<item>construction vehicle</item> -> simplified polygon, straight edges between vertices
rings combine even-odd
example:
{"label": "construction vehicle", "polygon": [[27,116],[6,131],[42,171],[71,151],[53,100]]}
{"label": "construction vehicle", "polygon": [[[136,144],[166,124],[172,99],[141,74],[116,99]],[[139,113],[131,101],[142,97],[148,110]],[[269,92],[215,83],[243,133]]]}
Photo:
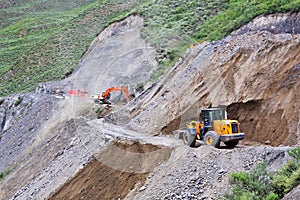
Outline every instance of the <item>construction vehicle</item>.
{"label": "construction vehicle", "polygon": [[111,104],[110,98],[111,94],[111,92],[120,91],[124,92],[127,103],[129,102],[129,96],[128,87],[126,86],[122,86],[124,87],[113,87],[109,88],[100,95],[101,94],[93,95],[92,96],[95,100],[95,102],[97,102],[101,104]]}
{"label": "construction vehicle", "polygon": [[240,133],[240,126],[238,120],[231,120],[227,119],[227,115],[226,108],[210,108],[201,110],[200,117],[200,121],[191,121],[189,124],[187,129],[175,131],[179,136],[180,139],[183,139],[184,143],[185,144],[192,147],[196,145],[196,140],[202,140],[205,144],[210,146],[219,147],[221,141],[225,143],[225,145],[232,148],[236,146],[240,140],[244,139],[245,133]]}

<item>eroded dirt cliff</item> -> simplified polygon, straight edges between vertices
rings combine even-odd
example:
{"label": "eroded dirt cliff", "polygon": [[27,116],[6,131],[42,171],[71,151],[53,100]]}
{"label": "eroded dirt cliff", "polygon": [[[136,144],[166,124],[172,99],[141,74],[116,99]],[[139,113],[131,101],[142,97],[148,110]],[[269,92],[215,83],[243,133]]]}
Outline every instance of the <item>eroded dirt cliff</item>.
{"label": "eroded dirt cliff", "polygon": [[[300,104],[298,103],[300,86],[299,80],[300,76],[300,35],[281,32],[272,33],[267,30],[254,29],[242,34],[235,34],[220,41],[209,43],[202,43],[187,51],[185,56],[157,83],[143,93],[140,97],[135,99],[126,109],[121,110],[120,117],[115,116],[115,121],[123,120],[130,127],[136,130],[146,130],[151,134],[158,134],[170,125],[169,133],[180,126],[185,125],[186,119],[192,115],[196,120],[200,108],[223,105],[228,107],[230,118],[240,120],[242,130],[247,133],[246,139],[259,142],[271,141],[271,145],[294,145],[299,143],[299,116]],[[299,14],[292,14],[295,20],[299,18]],[[127,116],[122,115],[126,110],[131,114]],[[258,21],[262,21],[265,17],[261,17]],[[281,26],[277,19],[276,25]],[[280,24],[286,23],[283,19]],[[265,20],[269,20],[268,16]]]}

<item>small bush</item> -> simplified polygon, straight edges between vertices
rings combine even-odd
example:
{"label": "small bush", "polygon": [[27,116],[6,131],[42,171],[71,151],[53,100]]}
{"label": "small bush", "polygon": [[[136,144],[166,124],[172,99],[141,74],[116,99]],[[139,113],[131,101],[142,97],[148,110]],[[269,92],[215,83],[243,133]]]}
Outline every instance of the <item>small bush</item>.
{"label": "small bush", "polygon": [[0,173],[0,180],[1,182],[4,178],[6,176],[12,172],[12,169],[9,169],[5,170],[5,171]]}
{"label": "small bush", "polygon": [[98,113],[102,110],[101,107],[98,107],[95,111],[95,113]]}
{"label": "small bush", "polygon": [[244,172],[236,172],[232,173],[230,178],[230,182],[233,186],[232,192],[231,194],[227,194],[226,198],[231,199],[250,199],[248,200],[254,199],[252,200],[258,199],[265,198],[271,193],[272,189],[270,185],[270,178],[266,170],[266,164],[264,161],[263,163],[259,163],[256,168],[249,172],[248,173]]}
{"label": "small bush", "polygon": [[299,161],[300,153],[300,147],[295,148],[288,151],[288,154],[296,160],[291,160],[278,171],[272,178],[272,184],[275,191],[279,196],[279,197],[283,197],[284,195],[290,191],[295,187],[300,184],[300,165]]}
{"label": "small bush", "polygon": [[279,200],[280,199],[278,195],[272,192],[266,197],[266,200]]}
{"label": "small bush", "polygon": [[23,98],[24,97],[18,96],[17,100],[15,101],[14,106],[16,107],[22,102]]}
{"label": "small bush", "polygon": [[288,151],[288,154],[295,159],[298,164],[300,161],[300,147],[295,147],[297,148],[294,148]]}
{"label": "small bush", "polygon": [[266,171],[266,163],[259,163],[256,168],[249,172],[233,172],[229,178],[229,181],[232,186],[232,191],[225,193],[225,199],[252,200],[258,200],[262,199],[273,200],[277,200],[283,197],[294,188],[300,184],[300,165],[299,161],[300,153],[300,147],[297,147],[288,151],[289,155],[295,160],[291,160],[285,165],[277,172],[275,174],[271,174]]}

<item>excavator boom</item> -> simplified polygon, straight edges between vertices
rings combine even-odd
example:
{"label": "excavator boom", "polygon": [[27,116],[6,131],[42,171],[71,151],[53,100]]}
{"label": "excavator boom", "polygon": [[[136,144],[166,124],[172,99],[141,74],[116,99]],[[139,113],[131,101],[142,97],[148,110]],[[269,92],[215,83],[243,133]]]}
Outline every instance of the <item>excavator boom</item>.
{"label": "excavator boom", "polygon": [[97,100],[102,103],[106,104],[110,104],[110,100],[109,102],[110,97],[110,93],[116,91],[120,91],[124,92],[127,103],[129,102],[129,96],[128,87],[126,86],[122,86],[124,87],[111,87],[107,89],[107,90],[103,92],[101,96],[99,95],[97,96]]}

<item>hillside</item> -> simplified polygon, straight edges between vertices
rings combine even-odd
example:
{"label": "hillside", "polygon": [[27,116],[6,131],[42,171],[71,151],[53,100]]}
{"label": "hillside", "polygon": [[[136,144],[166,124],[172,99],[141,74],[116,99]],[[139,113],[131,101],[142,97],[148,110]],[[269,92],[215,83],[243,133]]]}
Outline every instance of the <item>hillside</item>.
{"label": "hillside", "polygon": [[[54,67],[49,70],[61,69],[54,73],[65,76],[62,80],[43,82],[49,79],[36,79],[37,87],[31,82],[29,88],[35,88],[32,92],[15,94],[0,98],[0,199],[221,199],[230,188],[229,179],[231,172],[250,171],[260,162],[265,162],[267,172],[274,172],[278,170],[292,159],[288,151],[300,145],[300,106],[299,101],[300,81],[300,14],[297,10],[297,1],[280,1],[276,6],[268,1],[261,3],[252,0],[253,15],[241,24],[251,21],[223,38],[223,36],[201,35],[201,27],[208,26],[209,21],[213,19],[219,23],[230,10],[243,7],[236,6],[239,1],[212,1],[206,5],[216,9],[207,19],[196,19],[201,25],[190,33],[182,34],[179,30],[190,30],[190,24],[185,24],[183,20],[170,19],[160,33],[150,19],[151,8],[158,7],[152,11],[157,24],[163,20],[170,6],[178,9],[173,15],[179,14],[184,19],[195,13],[186,11],[185,6],[202,8],[202,3],[196,4],[193,0],[180,4],[173,1],[145,1],[132,1],[128,4],[116,1],[114,5],[109,1],[82,1],[75,3],[65,0],[65,6],[58,8],[56,4],[47,1],[25,2],[1,1],[1,7],[8,15],[21,10],[31,10],[34,15],[43,8],[47,10],[43,14],[48,15],[51,8],[64,16],[69,15],[52,36],[56,37],[62,26],[72,32],[85,26],[71,27],[67,24],[75,18],[83,23],[87,21],[95,32],[89,32],[89,38],[79,34],[74,37],[69,35],[70,43],[79,38],[83,40],[63,53],[67,53],[60,58],[64,62],[69,62],[70,56],[78,55],[67,73],[61,72],[67,68]],[[173,131],[185,127],[190,120],[198,120],[199,110],[211,106],[226,106],[230,117],[238,120],[247,137],[234,148],[229,148],[222,144],[220,148],[213,148],[198,141],[195,148],[186,146],[173,135]],[[121,92],[111,93],[112,106],[107,107],[96,104],[90,95],[100,93],[109,87],[128,85],[131,101],[127,104]],[[284,198],[299,197],[299,186]],[[31,49],[34,53],[43,54],[44,46]],[[77,44],[82,49],[74,54],[70,53]],[[262,7],[267,15],[261,15],[252,20],[252,16],[260,14]],[[71,95],[70,91],[84,91],[78,95]],[[105,19],[100,17],[104,11],[109,13]],[[293,12],[269,14],[281,10]],[[170,37],[174,25],[178,30],[173,32],[174,38]],[[167,42],[155,44],[156,39]],[[207,41],[197,42],[200,36]],[[37,56],[40,60],[52,57]],[[2,24],[3,30],[7,30],[7,24]],[[52,21],[54,16],[49,16],[48,20]],[[62,37],[59,41],[69,41]],[[18,69],[27,74],[26,69]],[[3,88],[8,87],[1,81]],[[108,25],[109,20],[116,21]],[[240,26],[234,23],[234,29]],[[0,94],[9,94],[12,90]],[[96,18],[101,21],[92,21]],[[84,46],[85,41],[89,47]]]}
{"label": "hillside", "polygon": [[74,2],[70,0],[54,1],[45,1],[41,0],[35,1],[28,0],[16,1],[2,1],[0,3],[0,35],[2,39],[0,43],[0,81],[0,96],[6,96],[10,94],[29,92],[34,90],[38,83],[63,79],[71,74],[78,64],[82,56],[87,50],[92,40],[112,22],[119,21],[132,14],[144,16],[145,22],[142,29],[142,37],[156,49],[156,59],[160,65],[159,69],[154,71],[149,81],[153,82],[180,58],[191,44],[201,41],[211,41],[221,39],[228,34],[259,15],[280,12],[296,11],[300,9],[299,0],[277,1],[270,0],[264,1],[253,0],[246,2],[239,0],[234,1],[222,0],[197,1],[191,0],[178,1],[174,0],[163,1],[141,0],[120,1],[112,0],[82,0]]}
{"label": "hillside", "polygon": [[[257,18],[253,22],[220,41],[210,43],[205,42],[187,50],[185,56],[156,83],[145,85],[145,90],[141,93],[136,93],[136,98],[124,107],[115,103],[114,110],[103,119],[96,119],[95,106],[89,97],[84,98],[58,99],[53,95],[58,89],[66,92],[73,88],[80,89],[84,88],[93,93],[100,91],[112,84],[127,84],[131,87],[148,79],[158,65],[155,59],[155,49],[141,38],[140,30],[144,21],[140,16],[132,16],[113,24],[103,31],[93,42],[79,64],[79,69],[64,81],[44,83],[34,92],[18,98],[4,98],[0,108],[6,110],[6,118],[2,121],[6,130],[1,134],[1,164],[1,171],[12,170],[0,184],[1,199],[18,199],[31,198],[36,199],[109,198],[147,199],[158,198],[196,198],[217,199],[228,187],[228,176],[232,171],[250,170],[261,160],[267,161],[269,170],[279,169],[289,158],[287,154],[288,147],[279,147],[263,146],[267,139],[272,146],[287,145],[299,145],[299,106],[298,102],[299,80],[299,32],[292,27],[298,27],[299,13],[290,13]],[[239,119],[242,127],[247,134],[246,140],[234,149],[221,148],[215,149],[205,146],[194,148],[186,147],[172,136],[172,130],[185,125],[190,118],[197,117],[198,110],[209,105],[228,105],[230,115]],[[280,32],[280,27],[289,23],[292,33]],[[117,181],[119,191],[112,189]],[[33,112],[39,112],[39,119],[31,117],[37,115]],[[271,29],[266,29],[266,21]],[[275,122],[277,129],[272,129]]]}

